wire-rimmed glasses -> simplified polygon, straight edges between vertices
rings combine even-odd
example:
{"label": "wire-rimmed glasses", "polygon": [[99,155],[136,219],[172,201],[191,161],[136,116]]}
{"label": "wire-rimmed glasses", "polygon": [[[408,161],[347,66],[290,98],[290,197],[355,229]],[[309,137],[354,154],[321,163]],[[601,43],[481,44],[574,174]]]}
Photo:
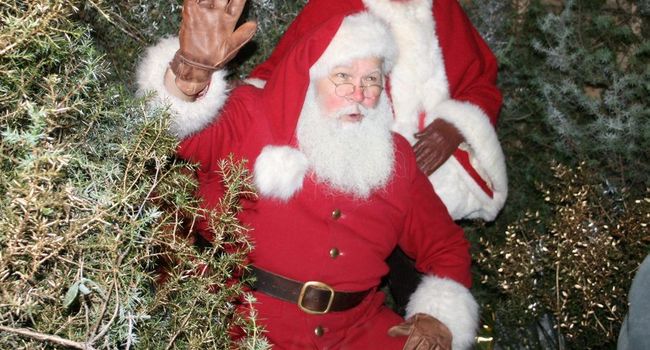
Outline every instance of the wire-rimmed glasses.
{"label": "wire-rimmed glasses", "polygon": [[[328,78],[335,86],[335,94],[340,97],[348,98],[355,92],[357,85],[353,83],[346,80],[346,76],[339,76],[338,74],[333,76],[329,76]],[[377,77],[373,75],[367,77],[363,77],[362,80],[370,80],[374,79],[380,82],[377,84],[372,84],[358,85],[362,90],[364,97],[372,99],[376,98],[382,93],[383,87],[381,84],[381,77]]]}

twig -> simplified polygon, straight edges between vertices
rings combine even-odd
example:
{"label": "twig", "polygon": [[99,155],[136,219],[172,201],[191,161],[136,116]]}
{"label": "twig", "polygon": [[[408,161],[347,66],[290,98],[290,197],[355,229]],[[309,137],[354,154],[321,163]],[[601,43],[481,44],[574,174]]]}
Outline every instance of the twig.
{"label": "twig", "polygon": [[52,335],[45,334],[33,331],[28,329],[22,328],[15,328],[4,326],[0,326],[0,331],[12,333],[19,335],[28,337],[39,340],[47,341],[61,345],[74,348],[82,350],[96,350],[92,346],[86,343],[77,342],[64,338]]}
{"label": "twig", "polygon": [[[93,1],[89,0],[90,5],[96,9],[107,21],[116,27],[121,31],[135,40],[140,43],[144,43],[144,41],[138,34],[130,32],[125,28],[112,20],[110,16],[106,13],[103,10],[100,6]],[[125,24],[128,25],[128,22],[126,21],[115,13],[112,14],[115,16]]]}
{"label": "twig", "polygon": [[108,293],[102,305],[99,315],[91,333],[92,335],[97,334],[98,331],[107,309],[113,290],[117,288],[117,282],[118,281],[114,280],[113,286],[114,287],[109,289]]}
{"label": "twig", "polygon": [[[556,275],[555,273],[556,281],[556,298],[557,318],[559,324],[560,323],[561,321],[561,315],[562,307],[560,304],[560,284],[559,280],[560,268],[560,264],[559,261],[556,267]],[[560,325],[558,324],[557,329],[558,334],[557,336],[558,348],[562,348],[561,339],[562,335],[561,334],[561,329]]]}
{"label": "twig", "polygon": [[[189,312],[186,316],[182,323],[180,327],[178,327],[178,331],[172,336],[165,350],[168,350],[172,348],[177,337],[182,333],[185,328],[185,326],[188,322],[190,318],[193,314],[193,312]],[[195,300],[189,310],[193,310],[196,304],[196,300]]]}
{"label": "twig", "polygon": [[[109,321],[104,327],[101,332],[91,339],[90,343],[93,344],[99,339],[103,337],[109,331],[110,327],[117,317],[119,313],[119,292],[116,292],[116,301],[114,313]],[[118,287],[117,284],[115,284],[115,288],[117,291]]]}
{"label": "twig", "polygon": [[[104,327],[101,332],[94,336],[90,343],[93,344],[99,339],[103,337],[108,331],[110,327],[117,317],[119,313],[120,302],[119,291],[119,285],[117,282],[117,271],[114,270],[114,279],[115,299],[116,297],[115,305],[115,309],[113,314],[111,318],[108,322]],[[123,260],[128,254],[130,252],[130,248],[127,248],[118,258],[116,261],[115,268],[119,268]],[[101,321],[101,318],[98,320]],[[102,316],[103,319],[103,313]]]}
{"label": "twig", "polygon": [[127,342],[125,346],[125,350],[130,350],[132,338],[133,338],[133,315],[130,314],[127,316],[128,320],[128,329]]}
{"label": "twig", "polygon": [[160,161],[157,157],[156,160],[156,170],[153,182],[152,183],[151,187],[148,192],[139,208],[137,213],[136,214],[134,219],[138,218],[142,212],[148,200],[159,183],[159,178],[161,167]]}
{"label": "twig", "polygon": [[[101,310],[98,317],[95,325],[93,328],[91,335],[93,335],[93,342],[97,339],[94,335],[97,334],[98,331],[107,309],[112,293],[115,288],[116,291],[118,282],[116,276],[114,268],[113,271],[113,287],[109,289],[109,290],[102,304]],[[121,254],[116,260],[115,266],[119,267],[125,255]],[[120,231],[116,238],[116,242],[120,239],[122,232]]]}

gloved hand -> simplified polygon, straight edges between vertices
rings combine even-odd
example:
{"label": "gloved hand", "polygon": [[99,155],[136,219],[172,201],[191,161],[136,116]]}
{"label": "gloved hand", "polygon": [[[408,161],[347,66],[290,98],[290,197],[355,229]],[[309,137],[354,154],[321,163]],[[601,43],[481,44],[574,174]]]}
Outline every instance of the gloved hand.
{"label": "gloved hand", "polygon": [[448,328],[441,322],[432,316],[422,313],[417,313],[403,323],[392,327],[388,331],[388,335],[393,337],[402,336],[409,336],[402,350],[451,350],[452,336]]}
{"label": "gloved hand", "polygon": [[229,60],[233,58],[240,48],[252,38],[256,29],[256,22],[250,21],[245,23],[235,30],[236,24],[243,10],[246,0],[184,0],[181,27],[179,33],[180,48],[176,53],[170,65],[171,69],[176,76],[175,81],[176,85],[184,94],[192,96],[203,90],[209,83],[213,72],[223,67]]}
{"label": "gloved hand", "polygon": [[455,126],[445,120],[438,118],[431,123],[423,130],[415,135],[417,141],[414,148],[416,159],[418,165],[425,175],[429,176],[443,164],[453,153],[464,140],[464,138]]}

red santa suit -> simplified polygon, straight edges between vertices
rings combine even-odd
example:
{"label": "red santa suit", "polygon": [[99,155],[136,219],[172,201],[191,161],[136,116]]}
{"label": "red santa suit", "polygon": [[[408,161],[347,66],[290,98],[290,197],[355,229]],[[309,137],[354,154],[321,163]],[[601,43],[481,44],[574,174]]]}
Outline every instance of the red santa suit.
{"label": "red santa suit", "polygon": [[[138,71],[138,83],[142,91],[153,90],[159,94],[158,103],[171,104],[176,113],[170,131],[183,139],[178,151],[181,157],[199,163],[200,194],[207,208],[215,207],[222,192],[217,174],[219,160],[233,154],[240,159],[247,159],[260,194],[257,200],[244,200],[240,221],[252,228],[250,235],[255,248],[250,256],[250,262],[258,267],[297,281],[321,281],[338,291],[355,291],[372,290],[358,306],[348,310],[316,315],[305,313],[295,304],[256,291],[258,317],[275,349],[401,349],[405,339],[388,337],[387,330],[403,319],[383,305],[383,294],[375,289],[388,269],[384,260],[397,245],[416,260],[416,267],[427,274],[412,299],[407,316],[420,312],[431,314],[450,327],[456,349],[472,344],[478,320],[478,308],[468,289],[471,285],[469,246],[460,227],[454,223],[426,177],[418,170],[412,149],[403,137],[393,133],[394,161],[387,183],[363,198],[334,189],[311,174],[308,161],[296,141],[295,130],[311,80],[309,68],[328,71],[334,65],[365,57],[384,57],[386,67],[390,67],[395,49],[388,28],[379,20],[365,13],[345,18],[336,15],[297,43],[278,64],[265,87],[241,86],[225,97],[222,71],[215,73],[207,96],[194,104],[180,101],[167,93],[162,80],[167,64],[178,47],[177,38],[169,38],[147,51]],[[210,119],[207,110],[215,107],[221,110]]]}
{"label": "red santa suit", "polygon": [[390,91],[395,117],[393,129],[414,144],[416,140],[413,135],[437,118],[441,118],[453,124],[466,139],[447,161],[429,177],[453,218],[480,218],[492,221],[504,205],[507,194],[507,180],[504,156],[494,129],[501,104],[501,95],[496,86],[497,63],[495,57],[470,22],[456,0],[310,0],[287,30],[269,58],[254,70],[247,81],[257,86],[262,86],[281,59],[298,39],[332,16],[366,10],[388,22],[399,47],[399,54],[390,77]]}

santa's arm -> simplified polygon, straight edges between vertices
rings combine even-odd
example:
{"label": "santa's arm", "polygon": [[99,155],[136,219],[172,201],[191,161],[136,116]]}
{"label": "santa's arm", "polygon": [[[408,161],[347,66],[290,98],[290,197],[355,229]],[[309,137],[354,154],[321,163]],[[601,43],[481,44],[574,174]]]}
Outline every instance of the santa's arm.
{"label": "santa's arm", "polygon": [[412,203],[405,225],[405,230],[399,244],[404,251],[416,260],[416,268],[425,274],[407,305],[406,319],[420,312],[433,316],[447,326],[452,335],[453,349],[467,349],[473,344],[478,324],[478,306],[470,291],[471,282],[469,245],[461,228],[453,222],[444,205],[435,193],[424,175],[414,171],[413,184],[411,191]]}
{"label": "santa's arm", "polygon": [[147,49],[137,69],[138,89],[140,93],[155,92],[153,104],[159,106],[169,105],[174,113],[170,129],[173,134],[181,139],[202,129],[211,122],[226,99],[227,86],[225,80],[226,73],[222,68],[254,34],[256,27],[255,22],[247,22],[234,29],[244,7],[245,0],[234,0],[224,4],[201,3],[191,0],[186,0],[183,5],[183,18],[178,38],[165,38],[153,47]]}
{"label": "santa's arm", "polygon": [[202,171],[209,172],[216,170],[217,164],[213,164],[212,160],[221,158],[228,155],[222,154],[223,150],[228,149],[246,129],[249,118],[242,117],[247,115],[244,98],[245,91],[234,91],[231,95],[228,89],[225,70],[218,70],[212,73],[210,82],[203,95],[193,101],[188,101],[186,97],[176,96],[180,93],[166,86],[165,77],[170,71],[168,67],[179,47],[178,37],[169,37],[161,40],[154,46],[147,48],[137,68],[137,81],[139,93],[145,94],[154,93],[150,100],[150,108],[169,108],[171,113],[169,131],[181,141],[177,151],[180,157],[199,164]]}
{"label": "santa's arm", "polygon": [[443,56],[451,100],[460,103],[468,103],[478,108],[477,114],[487,118],[492,126],[496,125],[502,102],[502,96],[496,84],[498,65],[496,58],[488,46],[477,31],[457,1],[453,0],[435,0],[433,12],[438,40]]}
{"label": "santa's arm", "polygon": [[440,119],[453,125],[462,135],[463,141],[450,158],[439,167],[429,178],[454,219],[469,218],[481,218],[485,220],[493,220],[504,205],[508,190],[505,157],[496,133],[495,127],[502,100],[501,95],[496,85],[497,62],[495,57],[469,20],[456,0],[436,0],[433,9],[437,35],[442,54],[449,86],[449,98],[438,103],[428,110],[423,125],[432,125],[434,120]]}

